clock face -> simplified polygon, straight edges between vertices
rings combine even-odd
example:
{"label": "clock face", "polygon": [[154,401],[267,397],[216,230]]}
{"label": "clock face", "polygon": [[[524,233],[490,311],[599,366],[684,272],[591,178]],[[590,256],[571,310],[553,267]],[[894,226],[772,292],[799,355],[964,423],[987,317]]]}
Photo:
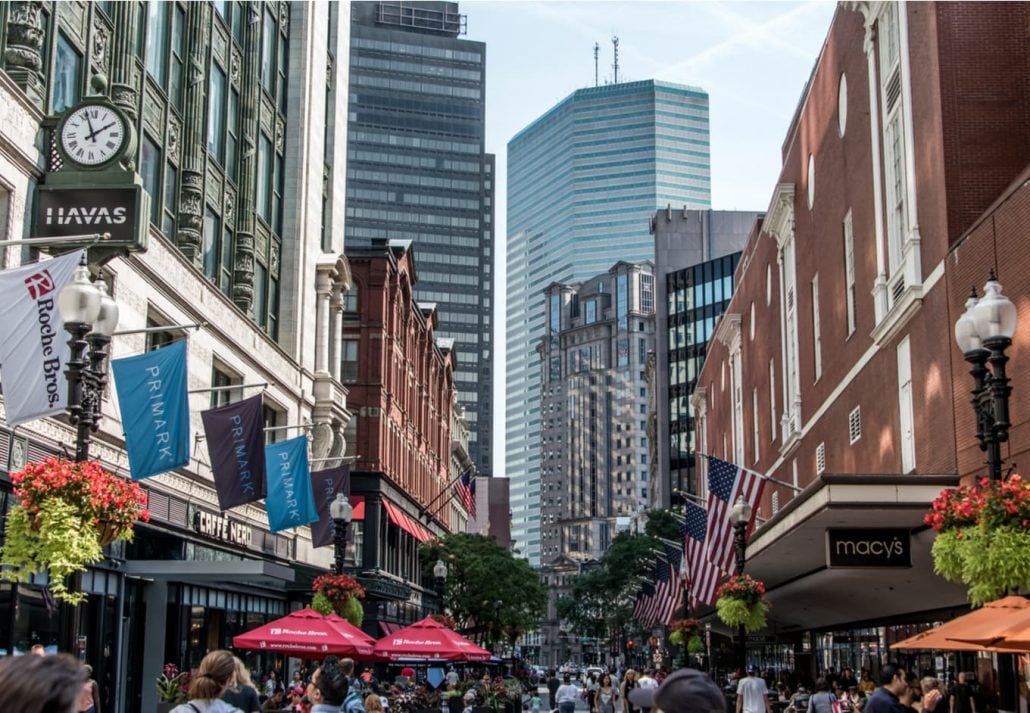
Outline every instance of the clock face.
{"label": "clock face", "polygon": [[85,105],[74,110],[65,118],[60,137],[62,147],[68,159],[85,166],[97,166],[106,162],[119,153],[126,140],[126,128],[119,114],[109,107],[102,105]]}

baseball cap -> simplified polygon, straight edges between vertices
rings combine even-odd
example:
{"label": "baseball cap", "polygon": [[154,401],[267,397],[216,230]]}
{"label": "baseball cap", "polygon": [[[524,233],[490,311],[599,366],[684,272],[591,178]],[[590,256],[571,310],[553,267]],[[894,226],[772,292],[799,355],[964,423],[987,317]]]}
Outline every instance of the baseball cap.
{"label": "baseball cap", "polygon": [[634,688],[629,694],[629,700],[633,705],[641,708],[660,709],[665,713],[725,713],[725,701],[722,693],[716,685],[705,673],[692,669],[681,669],[668,676],[658,688]]}

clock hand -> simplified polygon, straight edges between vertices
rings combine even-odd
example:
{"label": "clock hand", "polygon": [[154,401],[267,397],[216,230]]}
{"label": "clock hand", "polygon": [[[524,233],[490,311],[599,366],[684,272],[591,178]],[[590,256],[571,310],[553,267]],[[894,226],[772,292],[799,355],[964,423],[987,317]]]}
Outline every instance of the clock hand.
{"label": "clock hand", "polygon": [[94,141],[96,141],[95,137],[100,133],[115,125],[117,122],[111,122],[104,126],[99,129],[92,131],[93,132],[86,137]]}
{"label": "clock hand", "polygon": [[88,110],[85,114],[85,117],[88,127],[92,133],[86,136],[95,143],[96,142],[95,138],[94,138],[97,132],[93,130],[93,127],[89,117]]}

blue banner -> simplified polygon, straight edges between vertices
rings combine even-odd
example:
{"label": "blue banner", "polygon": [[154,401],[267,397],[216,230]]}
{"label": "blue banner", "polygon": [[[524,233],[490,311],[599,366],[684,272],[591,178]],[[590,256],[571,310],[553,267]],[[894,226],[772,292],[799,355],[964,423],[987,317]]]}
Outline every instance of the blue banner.
{"label": "blue banner", "polygon": [[265,446],[267,492],[266,505],[270,529],[275,532],[305,525],[318,520],[318,514],[313,495],[308,456],[308,442],[306,436],[300,436],[283,442]]}
{"label": "blue banner", "polygon": [[265,446],[262,395],[258,394],[250,398],[207,410],[201,413],[215,486],[220,507],[223,511],[265,498]]}
{"label": "blue banner", "polygon": [[189,415],[187,385],[187,340],[181,340],[141,355],[112,360],[111,365],[120,409],[132,479],[138,480],[189,465]]}

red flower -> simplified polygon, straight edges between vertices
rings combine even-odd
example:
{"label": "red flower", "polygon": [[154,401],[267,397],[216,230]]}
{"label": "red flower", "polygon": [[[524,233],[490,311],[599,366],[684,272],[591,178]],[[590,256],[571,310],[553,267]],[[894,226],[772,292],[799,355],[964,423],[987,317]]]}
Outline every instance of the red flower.
{"label": "red flower", "polygon": [[718,589],[716,593],[716,598],[726,597],[744,600],[750,605],[757,603],[765,594],[765,588],[764,583],[746,574],[730,576]]}
{"label": "red flower", "polygon": [[931,510],[924,517],[924,522],[938,532],[957,530],[964,527],[981,525],[990,528],[1005,526],[1024,526],[1030,516],[1030,483],[1025,482],[1017,473],[1003,481],[992,481],[986,478],[980,478],[975,486],[964,486],[942,490],[931,506]]}

